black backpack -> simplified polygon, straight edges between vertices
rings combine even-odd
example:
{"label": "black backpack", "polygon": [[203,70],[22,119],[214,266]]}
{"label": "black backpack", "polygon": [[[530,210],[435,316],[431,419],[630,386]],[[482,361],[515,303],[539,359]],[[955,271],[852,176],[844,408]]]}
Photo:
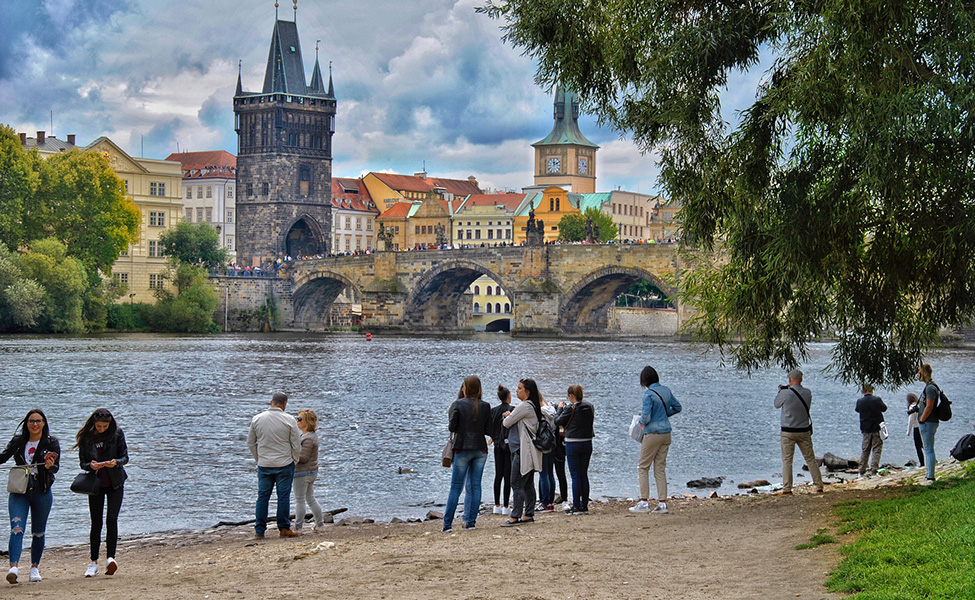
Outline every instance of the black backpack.
{"label": "black backpack", "polygon": [[975,435],[971,434],[966,434],[959,440],[953,448],[950,453],[957,461],[964,461],[975,457]]}
{"label": "black backpack", "polygon": [[535,447],[543,453],[549,453],[554,449],[556,444],[555,431],[546,418],[542,415],[540,410],[536,408],[536,414],[538,423],[535,434],[532,438],[532,442]]}
{"label": "black backpack", "polygon": [[939,392],[939,396],[938,403],[933,411],[934,416],[940,421],[949,421],[952,417],[951,402],[937,384],[931,383],[931,385],[934,385]]}

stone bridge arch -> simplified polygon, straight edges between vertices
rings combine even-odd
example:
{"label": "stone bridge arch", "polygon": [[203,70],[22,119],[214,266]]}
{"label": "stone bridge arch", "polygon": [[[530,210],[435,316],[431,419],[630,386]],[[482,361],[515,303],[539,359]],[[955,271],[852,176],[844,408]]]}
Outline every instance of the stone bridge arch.
{"label": "stone bridge arch", "polygon": [[404,324],[407,329],[422,331],[454,331],[460,328],[467,328],[472,308],[470,304],[462,305],[465,301],[465,293],[471,284],[482,275],[488,276],[500,285],[509,295],[509,302],[514,303],[509,284],[491,269],[474,261],[462,259],[453,259],[438,263],[416,280],[407,299],[404,314]]}
{"label": "stone bridge arch", "polygon": [[605,333],[608,327],[608,313],[616,298],[631,285],[640,280],[647,280],[669,297],[677,291],[652,272],[640,268],[617,266],[606,266],[587,274],[566,291],[560,304],[558,323],[560,328],[567,333]]}
{"label": "stone bridge arch", "polygon": [[294,326],[301,328],[316,328],[325,326],[331,309],[336,299],[343,290],[348,287],[354,290],[357,296],[361,295],[361,291],[355,283],[342,274],[325,271],[314,271],[295,280],[291,300],[294,318]]}

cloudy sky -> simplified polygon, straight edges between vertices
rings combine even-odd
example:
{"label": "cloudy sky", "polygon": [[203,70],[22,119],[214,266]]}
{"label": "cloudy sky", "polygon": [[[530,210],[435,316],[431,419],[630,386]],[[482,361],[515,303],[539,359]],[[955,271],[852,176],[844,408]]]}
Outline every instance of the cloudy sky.
{"label": "cloudy sky", "polygon": [[[173,152],[223,149],[236,154],[232,102],[240,60],[245,91],[261,90],[274,18],[274,0],[0,0],[0,122],[31,136],[40,129],[61,138],[73,132],[84,145],[105,134],[132,155],[161,159]],[[300,0],[296,19],[309,81],[314,61],[316,40],[321,40],[320,58],[326,75],[331,60],[339,112],[333,146],[333,175],[353,178],[371,170],[412,174],[425,166],[430,175],[460,178],[475,175],[483,188],[516,189],[532,184],[532,143],[546,136],[552,125],[552,95],[533,83],[534,64],[500,41],[499,23],[473,11],[482,0],[367,0],[331,2]],[[582,131],[600,147],[596,188],[657,192],[655,157],[641,154],[634,145],[586,114],[581,120]],[[755,90],[753,78],[746,75],[726,94],[731,103],[746,101]],[[290,21],[294,17],[291,1],[281,2],[279,17]]]}

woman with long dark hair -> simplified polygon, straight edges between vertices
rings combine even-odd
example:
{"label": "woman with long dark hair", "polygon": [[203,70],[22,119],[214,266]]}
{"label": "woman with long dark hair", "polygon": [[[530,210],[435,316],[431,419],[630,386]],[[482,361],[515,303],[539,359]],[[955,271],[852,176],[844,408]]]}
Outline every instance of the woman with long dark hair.
{"label": "woman with long dark hair", "polygon": [[481,382],[477,376],[468,376],[464,381],[457,400],[453,403],[449,411],[449,431],[454,434],[452,473],[450,489],[444,513],[443,532],[448,533],[452,531],[452,523],[457,507],[461,490],[466,486],[464,510],[462,519],[464,529],[474,529],[481,500],[481,482],[487,455],[486,437],[490,436],[491,414],[491,406],[481,398]]}
{"label": "woman with long dark hair", "polygon": [[118,538],[118,518],[124,494],[124,485],[127,475],[123,467],[128,461],[128,453],[124,434],[108,408],[98,408],[91,415],[76,435],[76,443],[79,453],[79,460],[82,470],[96,473],[100,483],[98,490],[88,497],[91,522],[90,535],[90,563],[85,572],[85,577],[93,577],[97,574],[103,515],[107,500],[106,565],[106,574],[113,575],[118,567],[115,557]]}
{"label": "woman with long dark hair", "polygon": [[542,398],[535,381],[531,379],[523,379],[519,383],[515,395],[522,401],[514,410],[506,412],[502,424],[509,429],[508,442],[511,453],[511,484],[513,492],[512,508],[509,519],[502,523],[503,528],[533,522],[535,506],[534,472],[542,470],[542,453],[534,446],[532,439],[542,418],[541,409]]}
{"label": "woman with long dark hair", "polygon": [[51,486],[59,469],[60,444],[57,438],[51,435],[45,414],[38,408],[29,411],[19,425],[21,429],[12,438],[0,455],[0,465],[13,457],[17,466],[31,466],[25,493],[9,493],[8,507],[11,529],[8,546],[10,568],[5,579],[12,584],[19,582],[19,561],[22,553],[24,532],[28,515],[30,515],[32,532],[30,582],[38,582],[42,580],[38,569],[45,545],[45,535],[46,525],[53,502]]}

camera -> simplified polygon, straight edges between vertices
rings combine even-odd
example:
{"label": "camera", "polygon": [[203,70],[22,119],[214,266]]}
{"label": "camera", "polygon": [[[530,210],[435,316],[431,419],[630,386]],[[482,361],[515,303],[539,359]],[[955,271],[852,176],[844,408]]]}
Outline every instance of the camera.
{"label": "camera", "polygon": [[781,391],[789,388],[787,387],[789,386],[780,384],[778,387],[779,390]]}

